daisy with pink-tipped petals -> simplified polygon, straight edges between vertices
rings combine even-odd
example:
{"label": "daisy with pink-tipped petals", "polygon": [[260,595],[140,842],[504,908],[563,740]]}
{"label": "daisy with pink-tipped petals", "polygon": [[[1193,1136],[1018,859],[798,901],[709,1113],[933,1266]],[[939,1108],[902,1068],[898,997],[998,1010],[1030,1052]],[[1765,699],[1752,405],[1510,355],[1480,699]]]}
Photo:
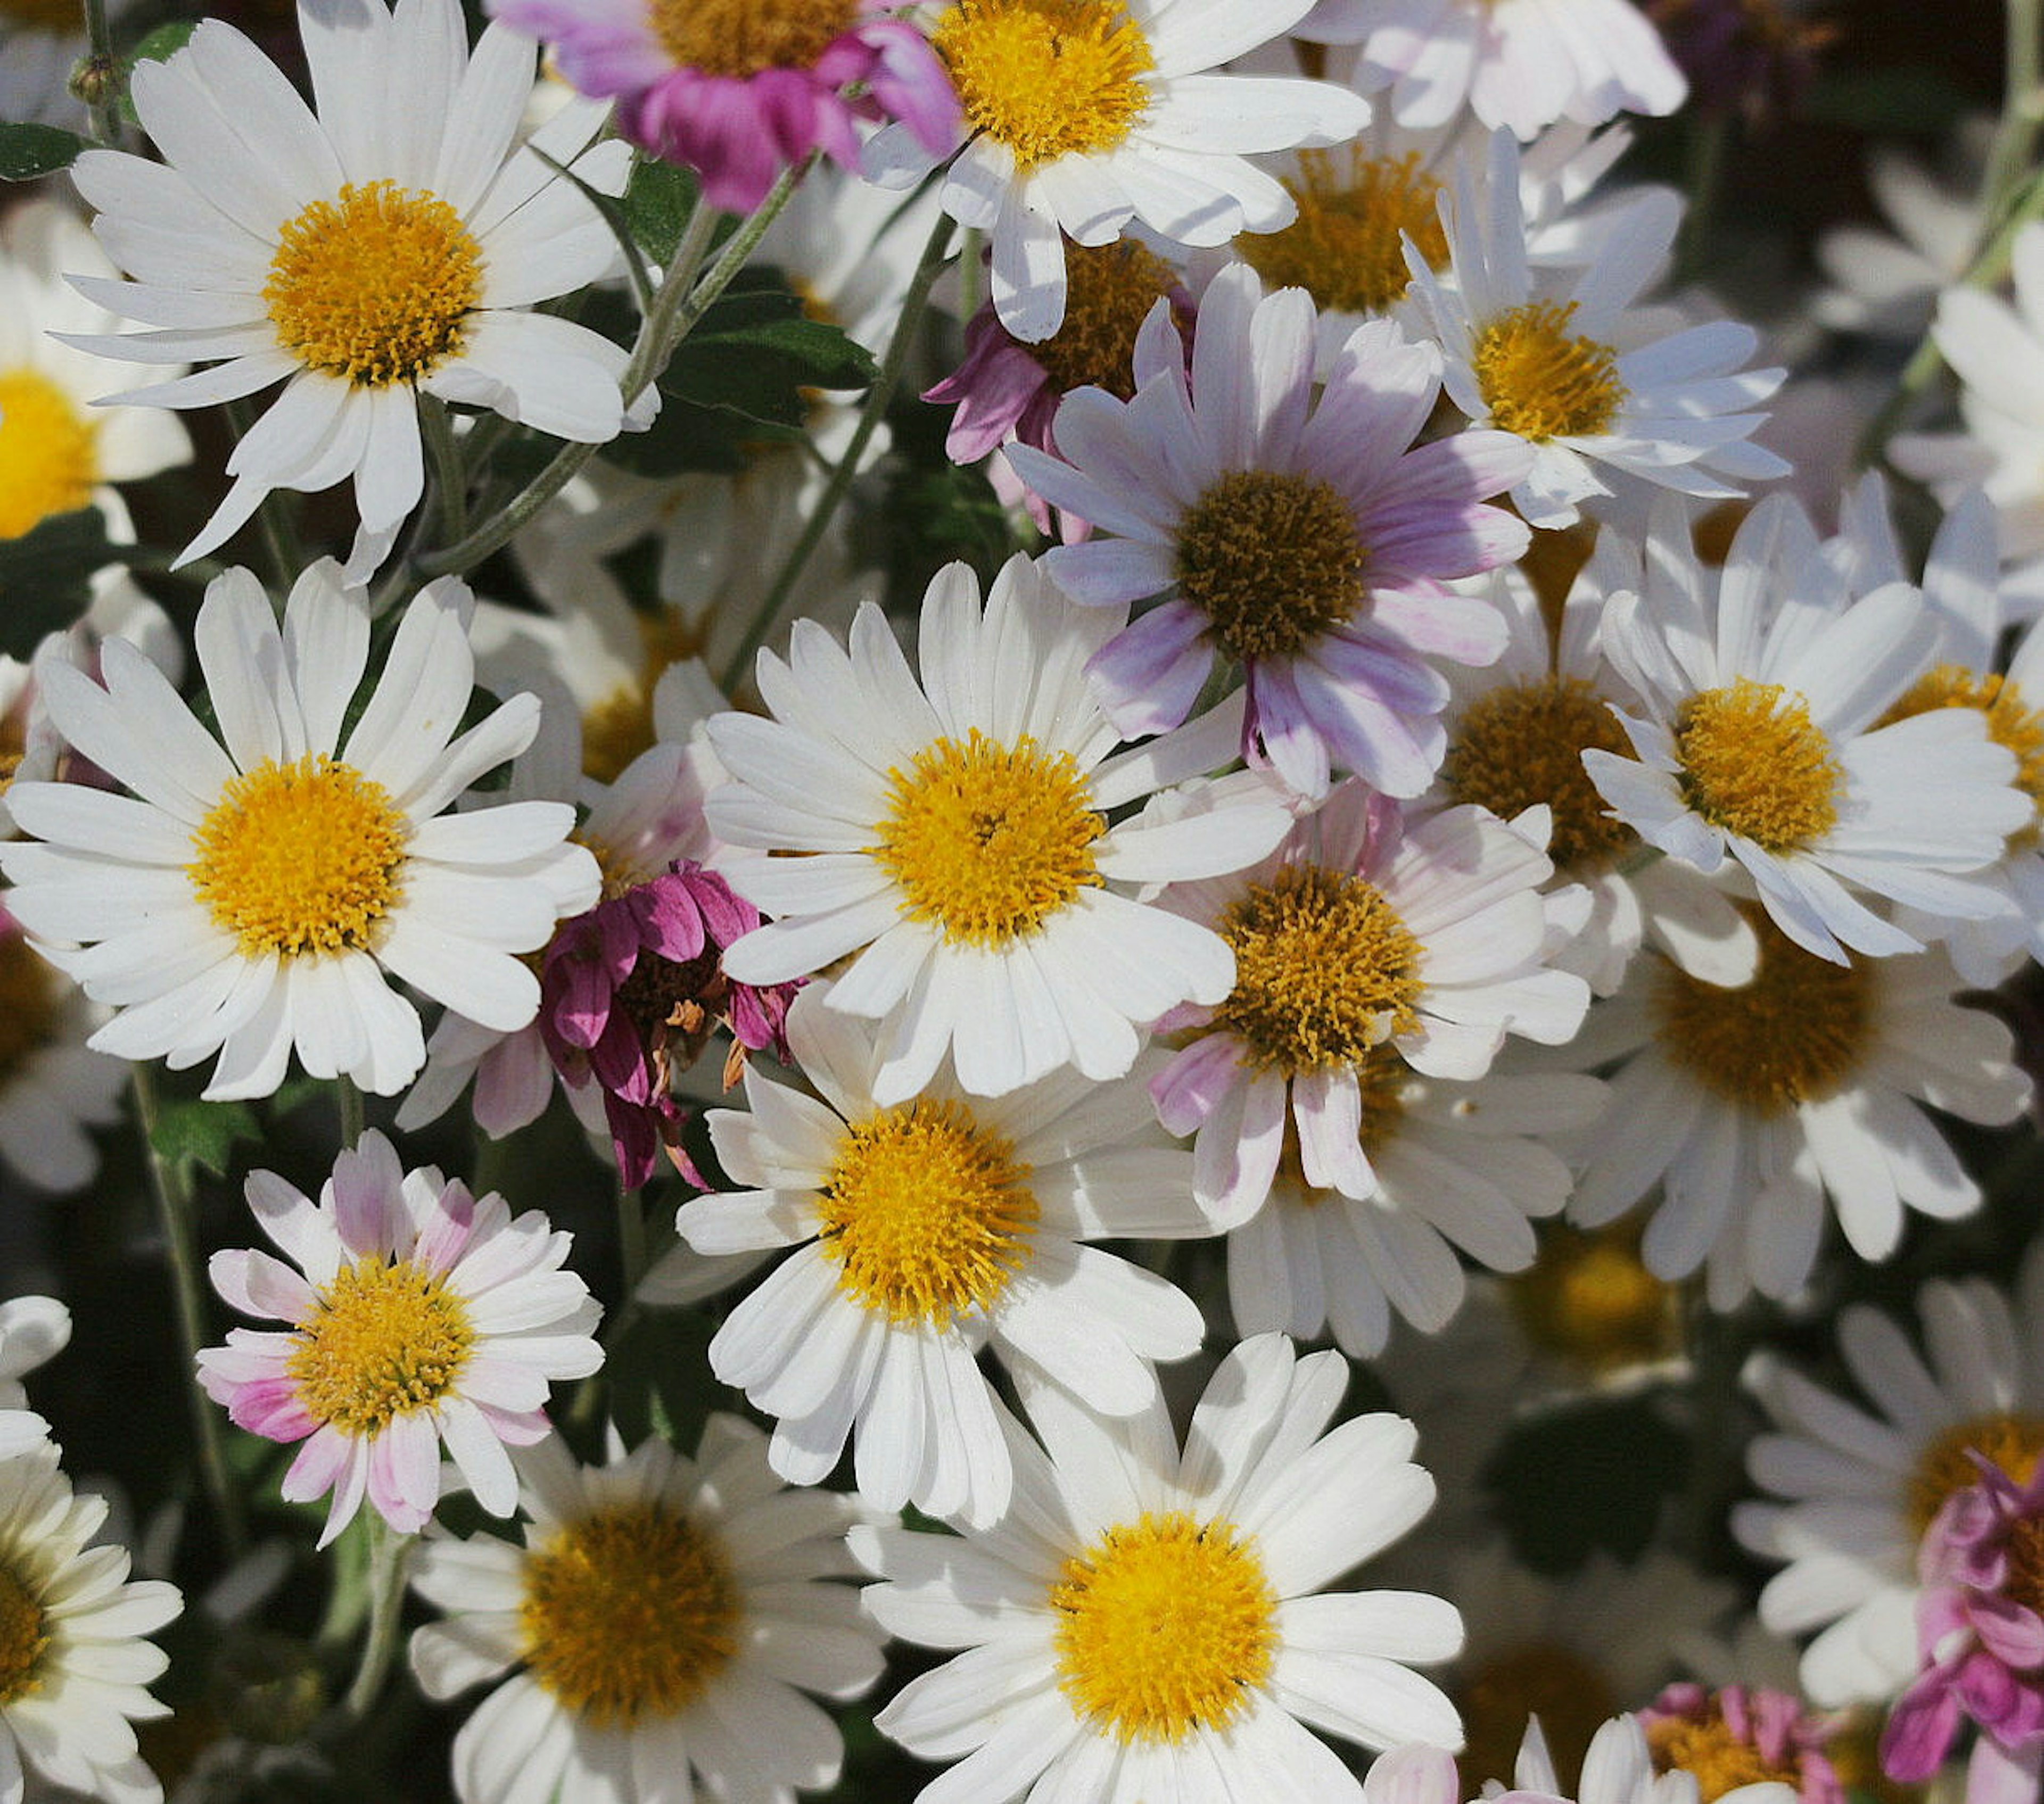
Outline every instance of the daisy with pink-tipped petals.
{"label": "daisy with pink-tipped petals", "polygon": [[399,1533],[416,1533],[430,1518],[440,1494],[443,1449],[486,1510],[508,1517],[517,1506],[517,1483],[506,1446],[533,1445],[548,1431],[543,1409],[551,1383],[588,1376],[603,1358],[592,1334],[601,1312],[580,1276],[563,1269],[572,1238],[533,1211],[515,1216],[494,1192],[478,1199],[432,1167],[405,1173],[389,1141],[373,1130],[340,1157],[316,1203],[273,1172],[252,1173],[245,1192],[259,1222],[290,1263],[256,1248],[217,1253],[209,1268],[217,1291],[244,1315],[288,1322],[287,1332],[239,1330],[199,1356],[199,1383],[241,1428],[272,1441],[305,1443],[281,1486],[288,1502],[332,1496],[320,1545],[331,1542],[367,1501]]}

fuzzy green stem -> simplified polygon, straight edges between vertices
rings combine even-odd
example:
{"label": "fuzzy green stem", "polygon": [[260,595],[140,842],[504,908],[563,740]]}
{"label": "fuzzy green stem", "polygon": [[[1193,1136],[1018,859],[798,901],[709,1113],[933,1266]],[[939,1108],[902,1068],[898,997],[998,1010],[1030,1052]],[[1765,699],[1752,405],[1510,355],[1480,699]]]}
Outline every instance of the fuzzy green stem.
{"label": "fuzzy green stem", "polygon": [[729,695],[743,681],[756,653],[768,636],[855,478],[866,449],[901,380],[936,278],[947,259],[954,224],[948,215],[939,213],[909,283],[886,355],[864,405],[855,432],[801,534],[781,565],[765,598],[721,675],[722,688]]}
{"label": "fuzzy green stem", "polygon": [[462,453],[447,406],[438,397],[423,393],[419,397],[419,414],[422,442],[433,476],[441,535],[450,540],[459,539],[467,531],[467,480]]}
{"label": "fuzzy green stem", "polygon": [[344,1147],[352,1150],[358,1146],[365,1129],[365,1102],[362,1092],[349,1077],[343,1076],[335,1080]]}
{"label": "fuzzy green stem", "polygon": [[122,83],[114,77],[119,67],[113,48],[106,0],[84,0],[84,12],[90,57],[104,78],[90,106],[95,134],[102,144],[117,149],[121,143],[122,129],[119,106]]}
{"label": "fuzzy green stem", "polygon": [[204,1297],[198,1276],[194,1230],[195,1204],[180,1168],[165,1158],[156,1145],[160,1114],[152,1066],[138,1061],[131,1065],[131,1080],[152,1193],[166,1242],[183,1366],[184,1390],[195,1432],[201,1476],[230,1558],[239,1555],[245,1544],[245,1525],[241,1501],[228,1464],[220,1422],[213,1405],[196,1383],[197,1356],[208,1343]]}
{"label": "fuzzy green stem", "polygon": [[1677,261],[1679,281],[1694,280],[1708,269],[1732,124],[1730,114],[1713,109],[1689,118],[1686,181],[1689,205],[1681,229]]}
{"label": "fuzzy green stem", "polygon": [[407,1560],[416,1537],[397,1534],[379,1515],[370,1520],[370,1621],[359,1664],[344,1703],[348,1717],[358,1721],[364,1718],[383,1690],[397,1649]]}

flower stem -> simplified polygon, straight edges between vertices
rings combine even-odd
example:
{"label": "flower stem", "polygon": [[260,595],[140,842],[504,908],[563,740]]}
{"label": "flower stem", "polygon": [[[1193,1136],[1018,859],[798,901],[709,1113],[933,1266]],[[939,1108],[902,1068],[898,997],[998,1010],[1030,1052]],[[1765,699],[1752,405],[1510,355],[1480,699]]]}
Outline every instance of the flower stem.
{"label": "flower stem", "polygon": [[397,1648],[406,1564],[416,1537],[397,1534],[379,1515],[370,1519],[370,1623],[357,1670],[344,1702],[349,1718],[359,1720],[365,1717],[384,1687]]}
{"label": "flower stem", "polygon": [[219,1421],[211,1401],[198,1385],[195,1376],[198,1352],[208,1344],[203,1295],[198,1279],[193,1223],[194,1203],[180,1168],[163,1157],[156,1141],[160,1115],[152,1066],[142,1061],[131,1065],[131,1080],[152,1192],[166,1242],[182,1353],[184,1357],[185,1390],[195,1431],[202,1478],[230,1558],[240,1554],[246,1541],[242,1503],[229,1468]]}
{"label": "flower stem", "polygon": [[754,657],[767,637],[854,481],[866,451],[900,382],[936,279],[947,260],[955,222],[940,213],[931,231],[904,299],[902,309],[878,375],[867,396],[852,436],[797,541],[782,562],[768,592],[720,678],[727,696],[743,681]]}
{"label": "flower stem", "polygon": [[448,539],[459,539],[467,530],[467,477],[462,454],[445,402],[435,395],[423,393],[419,397],[419,415],[423,445],[433,473],[440,531]]}
{"label": "flower stem", "polygon": [[645,1271],[647,1261],[647,1234],[642,1196],[637,1189],[628,1188],[620,1182],[617,1189],[617,1212],[624,1302],[628,1307]]}
{"label": "flower stem", "polygon": [[104,77],[90,104],[95,134],[102,145],[118,149],[123,137],[119,102],[123,84],[113,78],[118,67],[113,48],[106,0],[84,0],[84,10],[90,57]]}
{"label": "flower stem", "polygon": [[[256,521],[271,577],[280,597],[287,593],[305,567],[307,558],[294,522],[282,497],[286,491],[273,487],[264,494],[256,509]],[[253,414],[245,399],[224,401],[221,409],[236,441],[245,438],[253,422]]]}
{"label": "flower stem", "polygon": [[343,1075],[335,1080],[344,1147],[351,1150],[359,1144],[365,1127],[365,1103],[362,1092],[351,1078]]}

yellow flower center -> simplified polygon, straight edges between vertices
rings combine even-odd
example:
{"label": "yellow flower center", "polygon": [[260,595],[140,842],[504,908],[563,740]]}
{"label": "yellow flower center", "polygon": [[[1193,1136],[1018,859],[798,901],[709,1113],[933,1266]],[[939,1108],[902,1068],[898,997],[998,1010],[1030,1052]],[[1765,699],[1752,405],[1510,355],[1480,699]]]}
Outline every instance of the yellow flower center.
{"label": "yellow flower center", "polygon": [[916,754],[912,774],[891,771],[892,803],[873,854],[904,891],[904,912],[912,919],[937,922],[950,940],[999,946],[1032,931],[1070,902],[1081,888],[1099,885],[1092,846],[1107,828],[1104,816],[1092,808],[1087,785],[1070,753],[1046,755],[1026,734],[1011,750],[973,728],[964,745],[943,736]]}
{"label": "yellow flower center", "polygon": [[1301,475],[1251,469],[1228,472],[1205,490],[1181,518],[1177,532],[1176,576],[1183,598],[1208,616],[1216,639],[1238,661],[1292,654],[1328,629],[1350,620],[1365,599],[1365,551],[1348,505],[1327,480]]}
{"label": "yellow flower center", "polygon": [[1675,752],[1682,768],[1680,785],[1685,803],[1709,823],[1777,854],[1800,849],[1822,838],[1838,823],[1837,796],[1844,779],[1826,734],[1812,722],[1806,700],[1782,686],[1741,677],[1730,687],[1703,692],[1683,703],[1674,723]]}
{"label": "yellow flower center", "polygon": [[1010,1141],[979,1124],[962,1102],[924,1100],[879,1114],[847,1128],[819,1198],[820,1242],[824,1254],[838,1265],[840,1286],[865,1307],[898,1322],[945,1326],[969,1311],[992,1304],[1029,1261],[1039,1206],[1028,1186],[1032,1168],[1015,1160]]}
{"label": "yellow flower center", "polygon": [[1175,1512],[1109,1529],[1087,1553],[1066,1560],[1048,1600],[1059,1618],[1053,1637],[1061,1683],[1079,1715],[1110,1730],[1124,1741],[1178,1741],[1195,1729],[1223,1729],[1240,1714],[1270,1673],[1278,1643],[1276,1597],[1254,1545],[1224,1522],[1201,1525],[1184,1513]]}
{"label": "yellow flower center", "polygon": [[1473,361],[1477,387],[1495,425],[1532,441],[1607,432],[1627,394],[1617,374],[1616,348],[1569,330],[1577,305],[1571,303],[1531,302],[1511,310],[1485,326],[1474,340]]}
{"label": "yellow flower center", "polygon": [[535,1678],[567,1709],[597,1729],[628,1731],[643,1721],[671,1719],[694,1702],[737,1652],[743,1617],[741,1594],[720,1540],[686,1518],[655,1503],[620,1505],[565,1525],[526,1556],[519,1614],[523,1654]]}
{"label": "yellow flower center", "polygon": [[199,857],[186,869],[195,892],[220,927],[236,936],[244,953],[253,958],[272,952],[286,956],[370,947],[379,923],[398,902],[408,826],[382,785],[321,754],[280,766],[271,761],[229,781],[194,836]]}
{"label": "yellow flower center", "polygon": [[1753,980],[1739,988],[1719,988],[1692,977],[1658,958],[1649,999],[1658,1043],[1669,1061],[1708,1092],[1762,1117],[1776,1115],[1838,1092],[1858,1070],[1873,1043],[1873,983],[1865,961],[1839,966],[1792,943],[1757,908],[1745,910],[1760,942],[1759,964]]}
{"label": "yellow flower center", "polygon": [[0,17],[13,21],[21,29],[44,34],[83,36],[85,30],[83,9],[79,0],[0,0]]}
{"label": "yellow flower center", "polygon": [[96,442],[99,421],[87,417],[63,390],[39,370],[24,367],[0,370],[0,539],[24,535],[46,517],[86,507],[100,480]]}
{"label": "yellow flower center", "polygon": [[39,1670],[52,1639],[40,1597],[9,1564],[0,1563],[0,1706],[11,1704],[43,1687]]}
{"label": "yellow flower center", "polygon": [[1149,104],[1144,76],[1155,65],[1147,39],[1117,0],[959,0],[932,33],[932,43],[949,71],[967,122],[1009,148],[1023,172],[1066,155],[1101,152],[1120,145]]}
{"label": "yellow flower center", "polygon": [[1087,385],[1103,388],[1127,401],[1135,392],[1132,360],[1140,328],[1157,301],[1169,295],[1178,280],[1170,267],[1135,240],[1126,239],[1097,248],[1066,244],[1067,303],[1063,323],[1051,338],[1029,347],[1030,354],[1045,370],[1053,389],[1063,393]]}
{"label": "yellow flower center", "polygon": [[1981,1472],[1968,1454],[1977,1452],[2019,1486],[2028,1484],[2044,1452],[2044,1415],[2004,1411],[1972,1418],[1944,1430],[1925,1446],[1908,1480],[1904,1504],[1914,1539],[1919,1539],[1951,1495],[1980,1484]]}
{"label": "yellow flower center", "polygon": [[1381,313],[1403,297],[1411,280],[1402,240],[1408,234],[1428,265],[1438,268],[1447,260],[1447,244],[1435,203],[1441,184],[1424,168],[1417,152],[1399,157],[1370,157],[1360,145],[1350,145],[1345,153],[1312,148],[1301,152],[1299,174],[1282,182],[1298,207],[1295,223],[1274,233],[1243,235],[1235,248],[1271,287],[1302,286],[1323,309]]}
{"label": "yellow flower center", "polygon": [[1988,737],[2009,750],[2017,761],[2016,782],[2032,799],[2040,817],[2044,817],[2044,711],[2029,706],[2019,684],[2000,674],[1980,674],[1954,663],[1940,665],[1919,679],[1884,718],[1882,725],[1942,708],[1968,707],[1983,713]]}
{"label": "yellow flower center", "polygon": [[286,1365],[300,1402],[310,1415],[351,1437],[375,1436],[395,1417],[432,1406],[451,1389],[471,1352],[475,1335],[465,1305],[436,1274],[409,1261],[388,1261],[371,1255],[342,1268],[322,1293],[316,1314],[298,1326],[301,1341]]}
{"label": "yellow flower center", "polygon": [[1248,1062],[1289,1076],[1361,1064],[1374,1046],[1419,1024],[1415,1005],[1424,986],[1420,968],[1424,950],[1374,885],[1314,866],[1282,867],[1269,882],[1254,884],[1225,912],[1216,928],[1236,954],[1236,986],[1216,1012],[1212,1030],[1233,1032],[1244,1042]]}
{"label": "yellow flower center", "polygon": [[1529,1715],[1538,1714],[1564,1791],[1573,1791],[1573,1779],[1596,1730],[1619,1708],[1619,1698],[1608,1675],[1573,1650],[1550,1641],[1509,1647],[1479,1664],[1458,1689],[1455,1700],[1465,1725],[1466,1750],[1460,1768],[1471,1791],[1489,1779],[1509,1785]]}
{"label": "yellow flower center", "polygon": [[1629,757],[1630,744],[1604,700],[1586,679],[1556,675],[1496,688],[1479,697],[1465,710],[1450,744],[1442,775],[1457,801],[1480,804],[1506,820],[1534,804],[1546,804],[1554,811],[1550,855],[1562,870],[1607,862],[1635,839],[1631,830],[1613,818],[1583,766],[1581,751],[1592,748]]}
{"label": "yellow flower center", "polygon": [[1679,1291],[1648,1272],[1639,1255],[1640,1228],[1637,1222],[1622,1222],[1589,1234],[1554,1225],[1543,1230],[1535,1265],[1508,1280],[1508,1295],[1516,1318],[1531,1342],[1595,1376],[1670,1357],[1680,1349],[1682,1338]]}
{"label": "yellow flower center", "polygon": [[1713,1700],[1700,1721],[1673,1716],[1654,1722],[1646,1729],[1648,1744],[1656,1772],[1686,1771],[1697,1780],[1700,1804],[1711,1804],[1741,1786],[1774,1781],[1800,1790],[1801,1761],[1799,1755],[1781,1764],[1768,1762],[1754,1744],[1738,1737],[1724,1720],[1720,1706]]}
{"label": "yellow flower center", "polygon": [[335,201],[315,201],[283,225],[263,295],[282,347],[309,369],[367,387],[416,382],[463,348],[467,316],[481,301],[484,265],[482,251],[451,206],[429,191],[405,190],[384,179],[365,185],[346,184]]}
{"label": "yellow flower center", "polygon": [[675,609],[664,607],[634,617],[642,643],[640,670],[590,706],[583,717],[582,761],[585,774],[600,783],[613,784],[631,763],[656,743],[653,697],[661,677],[671,666],[700,654],[705,643],[702,631]]}
{"label": "yellow flower center", "polygon": [[770,68],[805,69],[814,64],[828,46],[858,22],[855,0],[650,0],[648,15],[654,33],[676,65],[721,77],[745,79]]}
{"label": "yellow flower center", "polygon": [[64,989],[57,974],[17,931],[0,936],[0,1088],[3,1088],[34,1052],[51,1041]]}

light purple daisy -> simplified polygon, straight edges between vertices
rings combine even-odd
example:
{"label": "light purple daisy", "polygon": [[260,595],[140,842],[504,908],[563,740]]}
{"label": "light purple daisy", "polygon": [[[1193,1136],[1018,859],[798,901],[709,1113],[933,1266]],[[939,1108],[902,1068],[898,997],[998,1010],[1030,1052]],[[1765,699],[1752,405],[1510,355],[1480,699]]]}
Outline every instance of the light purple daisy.
{"label": "light purple daisy", "polygon": [[1315,402],[1315,309],[1302,290],[1264,297],[1254,271],[1239,266],[1217,276],[1202,297],[1189,377],[1169,306],[1155,309],[1137,343],[1132,400],[1088,388],[1068,397],[1056,418],[1058,459],[1017,445],[1008,453],[1018,475],[1047,501],[1093,524],[1099,535],[1045,554],[1044,570],[1079,602],[1100,607],[1159,599],[1095,654],[1089,670],[1110,720],[1130,738],[1176,727],[1189,713],[1220,651],[1243,667],[1247,688],[1243,750],[1304,795],[1323,794],[1337,765],[1397,797],[1424,791],[1444,754],[1447,684],[1426,655],[1482,665],[1498,657],[1508,635],[1496,608],[1447,586],[1517,557],[1528,539],[1523,524],[1485,502],[1525,474],[1530,454],[1504,434],[1477,431],[1414,448],[1439,390],[1440,354],[1382,320],[1361,326],[1344,345]]}
{"label": "light purple daisy", "polygon": [[617,98],[620,132],[654,154],[697,170],[710,205],[741,213],[758,207],[782,170],[820,151],[847,169],[856,169],[861,147],[855,120],[899,121],[934,156],[948,150],[959,132],[959,107],[951,83],[924,35],[881,0],[751,0],[711,7],[683,0],[490,0],[486,10],[513,28],[545,40],[561,77],[586,96]]}

